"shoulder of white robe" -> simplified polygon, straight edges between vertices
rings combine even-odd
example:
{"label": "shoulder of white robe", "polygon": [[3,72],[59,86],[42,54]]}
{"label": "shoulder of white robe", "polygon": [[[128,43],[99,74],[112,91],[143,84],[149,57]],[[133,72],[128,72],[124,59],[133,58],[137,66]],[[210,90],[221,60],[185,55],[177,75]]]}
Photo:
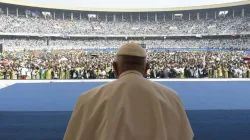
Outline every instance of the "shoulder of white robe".
{"label": "shoulder of white robe", "polygon": [[[80,95],[78,98],[74,108],[74,112],[76,112],[80,110],[84,104],[88,103],[87,102],[90,98],[91,94],[93,94],[93,90],[92,90],[85,92],[81,94]],[[73,112],[72,116],[74,114]]]}
{"label": "shoulder of white robe", "polygon": [[159,86],[164,88],[166,93],[169,94],[173,94],[175,96],[176,95],[180,101],[179,94],[177,92],[172,89],[162,85],[162,84],[157,83],[158,85]]}
{"label": "shoulder of white robe", "polygon": [[93,96],[94,95],[95,95],[97,88],[93,88],[95,89],[92,89],[88,91],[81,94],[78,98],[77,105],[78,103],[81,104],[79,103],[84,104],[88,102],[86,101],[89,101]]}
{"label": "shoulder of white robe", "polygon": [[97,87],[90,90],[81,94],[78,99],[77,103],[77,105],[79,101],[79,104],[83,105],[83,104],[87,103],[87,100],[88,102],[91,98],[95,97],[93,96],[97,94],[95,93],[99,93],[98,92],[104,85]]}

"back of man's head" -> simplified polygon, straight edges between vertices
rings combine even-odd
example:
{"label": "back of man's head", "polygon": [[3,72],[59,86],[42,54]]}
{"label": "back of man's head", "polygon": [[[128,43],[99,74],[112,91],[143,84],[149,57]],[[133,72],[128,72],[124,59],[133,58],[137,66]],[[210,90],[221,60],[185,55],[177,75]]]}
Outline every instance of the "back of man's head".
{"label": "back of man's head", "polygon": [[143,75],[147,73],[146,72],[149,66],[146,61],[146,52],[139,44],[133,43],[129,43],[125,44],[119,48],[114,62],[113,61],[113,66],[115,70],[116,76],[118,76],[122,73],[129,70],[134,70],[139,72],[143,74]]}

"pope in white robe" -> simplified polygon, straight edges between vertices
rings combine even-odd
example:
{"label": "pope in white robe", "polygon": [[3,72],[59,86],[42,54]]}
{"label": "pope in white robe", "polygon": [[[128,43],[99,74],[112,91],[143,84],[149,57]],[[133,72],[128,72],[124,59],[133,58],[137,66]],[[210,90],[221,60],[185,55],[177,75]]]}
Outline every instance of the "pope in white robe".
{"label": "pope in white robe", "polygon": [[117,52],[115,61],[113,64],[118,79],[93,89],[82,94],[79,98],[74,109],[66,131],[65,133],[64,140],[192,140],[194,136],[193,132],[183,106],[178,94],[172,90],[160,84],[151,81],[142,77],[146,73],[149,66],[146,60],[146,52],[140,45],[133,43],[128,43],[119,48],[118,52]]}

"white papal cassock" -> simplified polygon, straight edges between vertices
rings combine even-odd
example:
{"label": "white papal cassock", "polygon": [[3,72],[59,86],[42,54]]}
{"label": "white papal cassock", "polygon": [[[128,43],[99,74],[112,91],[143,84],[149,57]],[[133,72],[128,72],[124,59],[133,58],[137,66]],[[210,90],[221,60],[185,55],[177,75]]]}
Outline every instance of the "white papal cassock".
{"label": "white papal cassock", "polygon": [[93,89],[81,95],[78,100],[73,112],[64,137],[64,140],[192,140],[194,135],[191,127],[179,97],[174,91],[164,86],[146,79],[137,71],[129,71],[122,73],[119,77],[119,79],[99,87]]}

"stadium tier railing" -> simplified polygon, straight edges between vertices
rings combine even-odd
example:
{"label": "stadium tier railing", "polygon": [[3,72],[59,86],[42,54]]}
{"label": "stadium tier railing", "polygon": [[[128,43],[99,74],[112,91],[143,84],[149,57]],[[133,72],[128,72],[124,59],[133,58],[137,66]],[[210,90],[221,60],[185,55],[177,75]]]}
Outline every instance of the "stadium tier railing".
{"label": "stadium tier railing", "polygon": [[[205,47],[175,47],[161,46],[157,46],[155,47],[151,47],[145,48],[146,50],[155,51],[243,51],[246,53],[250,54],[250,49],[241,49],[236,46],[227,46],[227,48],[221,48],[217,46]],[[59,48],[58,48],[51,46],[39,46],[41,47],[33,48],[32,49],[32,50],[37,51],[45,50],[50,51],[59,49],[62,50],[77,50],[81,49],[82,50],[91,52],[94,51],[102,51],[106,52],[117,51],[118,47],[93,47],[93,48],[86,46],[62,46]],[[22,51],[26,48],[26,50],[30,50],[27,48],[31,48],[27,46],[17,47],[10,47],[10,46],[4,48],[4,51],[11,51],[9,52],[18,51]]]}
{"label": "stadium tier railing", "polygon": [[[169,35],[166,34],[166,35],[134,35],[111,35],[113,34],[107,35],[91,35],[73,34],[51,34],[33,33],[8,33],[0,32],[0,36],[25,36],[42,37],[114,37],[133,37],[179,37],[177,36],[195,37],[200,38],[204,36],[232,36],[232,34],[189,34]],[[250,35],[250,33],[248,34],[239,34],[245,36],[247,35]]]}
{"label": "stadium tier railing", "polygon": [[[63,82],[68,83],[91,82],[101,82],[105,83],[114,81],[115,79],[80,79],[78,80],[0,80],[0,89],[16,84],[22,83],[26,84],[24,83],[61,83]],[[250,78],[230,78],[222,79],[206,78],[200,79],[196,78],[198,79],[147,79],[149,80],[157,82],[195,82],[199,81],[204,82],[223,82],[240,81],[246,81],[250,82]]]}

